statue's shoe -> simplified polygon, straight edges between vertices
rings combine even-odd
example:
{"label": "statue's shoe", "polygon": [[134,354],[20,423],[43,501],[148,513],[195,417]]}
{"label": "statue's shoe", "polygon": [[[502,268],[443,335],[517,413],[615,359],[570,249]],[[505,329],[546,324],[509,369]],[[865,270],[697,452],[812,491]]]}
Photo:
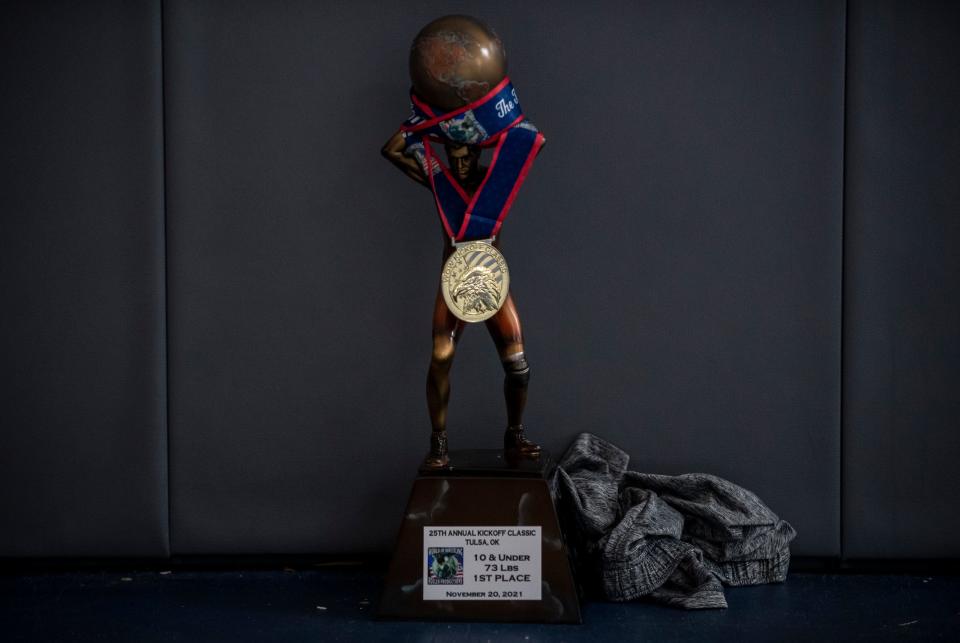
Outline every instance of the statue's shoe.
{"label": "statue's shoe", "polygon": [[535,457],[539,455],[541,447],[527,438],[525,434],[523,424],[515,427],[508,427],[504,434],[504,448],[505,452],[511,455],[518,455],[528,457]]}
{"label": "statue's shoe", "polygon": [[446,431],[435,431],[431,433],[431,448],[424,462],[424,466],[431,468],[441,468],[448,465],[449,461]]}

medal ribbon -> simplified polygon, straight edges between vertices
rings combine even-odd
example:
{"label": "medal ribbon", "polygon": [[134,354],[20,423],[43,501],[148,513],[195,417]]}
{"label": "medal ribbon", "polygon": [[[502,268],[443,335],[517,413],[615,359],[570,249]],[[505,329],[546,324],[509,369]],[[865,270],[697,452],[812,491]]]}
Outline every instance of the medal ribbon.
{"label": "medal ribbon", "polygon": [[[429,179],[441,221],[448,235],[457,241],[487,239],[497,234],[545,138],[533,124],[524,117],[516,92],[508,78],[504,79],[483,97],[463,107],[444,113],[424,102],[411,91],[412,114],[401,127],[406,143],[405,154],[415,158]],[[432,151],[431,142],[493,147],[492,161],[483,179],[471,198],[455,179],[450,170]]]}

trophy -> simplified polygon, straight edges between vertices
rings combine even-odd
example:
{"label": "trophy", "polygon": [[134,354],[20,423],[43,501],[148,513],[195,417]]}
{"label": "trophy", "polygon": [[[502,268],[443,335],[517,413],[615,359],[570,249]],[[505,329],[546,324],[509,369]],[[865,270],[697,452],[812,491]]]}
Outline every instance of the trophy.
{"label": "trophy", "polygon": [[[383,148],[383,155],[415,181],[431,189],[444,234],[444,261],[433,314],[433,347],[427,381],[427,399],[432,431],[426,466],[443,467],[449,463],[446,424],[450,370],[458,342],[467,324],[484,322],[496,346],[505,371],[504,391],[508,418],[503,447],[509,456],[536,457],[541,448],[526,437],[522,421],[530,369],[525,356],[520,318],[509,290],[510,278],[506,261],[499,249],[500,232],[511,205],[545,139],[523,114],[516,91],[506,74],[506,56],[500,39],[485,25],[467,16],[448,16],[431,22],[416,37],[410,52],[411,115]],[[493,153],[489,168],[480,165],[481,150],[488,147]],[[443,146],[449,165],[445,165],[433,149],[433,143]]]}
{"label": "trophy", "polygon": [[[553,465],[548,453],[526,436],[522,421],[530,369],[525,356],[520,317],[510,292],[510,272],[500,248],[501,229],[520,188],[546,139],[524,114],[516,91],[507,75],[507,59],[501,39],[485,24],[469,16],[453,15],[433,20],[418,33],[410,49],[411,114],[381,150],[384,156],[411,179],[429,189],[441,223],[444,245],[443,262],[432,320],[433,346],[425,390],[431,425],[430,450],[420,467],[404,517],[379,608],[380,617],[559,622],[580,622],[579,604],[567,553],[547,481]],[[505,372],[504,389],[507,417],[502,450],[449,451],[446,426],[450,370],[458,341],[468,324],[484,323],[495,344]],[[489,166],[480,164],[483,149],[492,151]]]}

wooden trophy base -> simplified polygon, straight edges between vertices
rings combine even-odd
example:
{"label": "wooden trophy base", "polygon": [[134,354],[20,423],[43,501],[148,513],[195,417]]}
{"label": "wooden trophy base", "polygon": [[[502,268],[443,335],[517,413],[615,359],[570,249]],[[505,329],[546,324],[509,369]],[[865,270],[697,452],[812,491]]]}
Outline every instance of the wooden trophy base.
{"label": "wooden trophy base", "polygon": [[537,459],[506,459],[500,450],[450,451],[450,465],[441,469],[420,468],[407,505],[379,605],[378,618],[397,619],[565,623],[581,623],[580,605],[567,551],[547,482],[552,465],[549,454],[543,451]]}

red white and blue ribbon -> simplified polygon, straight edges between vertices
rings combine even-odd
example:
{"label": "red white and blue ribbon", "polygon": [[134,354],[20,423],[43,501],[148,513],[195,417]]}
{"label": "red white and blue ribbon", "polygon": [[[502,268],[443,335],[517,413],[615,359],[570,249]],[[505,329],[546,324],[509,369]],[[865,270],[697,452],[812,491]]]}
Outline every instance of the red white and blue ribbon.
{"label": "red white and blue ribbon", "polygon": [[[411,91],[412,114],[401,127],[406,143],[405,155],[415,157],[429,179],[441,220],[448,235],[457,242],[489,238],[497,234],[539,150],[545,142],[543,135],[523,114],[516,92],[508,78],[507,77],[483,97],[463,107],[445,113],[427,104]],[[485,176],[472,196],[467,194],[441,160],[437,158],[431,147],[431,142],[493,147],[493,156]]]}

